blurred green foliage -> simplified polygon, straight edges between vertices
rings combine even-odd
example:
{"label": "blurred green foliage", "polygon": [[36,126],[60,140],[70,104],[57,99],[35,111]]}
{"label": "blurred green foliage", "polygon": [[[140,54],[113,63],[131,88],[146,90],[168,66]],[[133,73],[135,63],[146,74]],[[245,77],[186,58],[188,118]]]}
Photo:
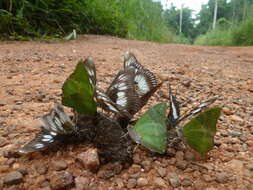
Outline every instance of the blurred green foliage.
{"label": "blurred green foliage", "polygon": [[28,37],[47,37],[45,36],[58,37],[63,36],[75,29],[76,29],[79,34],[85,34],[89,33],[96,34],[105,34],[123,37],[127,37],[133,39],[148,40],[160,42],[168,42],[172,39],[172,35],[165,23],[162,14],[162,8],[159,3],[155,3],[150,0],[0,0],[0,30],[2,38],[18,38],[23,35],[24,39]]}

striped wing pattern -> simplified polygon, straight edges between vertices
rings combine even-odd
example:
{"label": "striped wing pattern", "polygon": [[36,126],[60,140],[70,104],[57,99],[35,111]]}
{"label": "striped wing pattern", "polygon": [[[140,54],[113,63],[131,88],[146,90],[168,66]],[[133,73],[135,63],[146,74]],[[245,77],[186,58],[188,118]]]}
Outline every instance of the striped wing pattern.
{"label": "striped wing pattern", "polygon": [[88,57],[85,61],[85,68],[89,76],[90,82],[95,88],[94,97],[98,105],[105,110],[111,112],[116,113],[120,115],[125,116],[129,119],[130,115],[127,111],[123,109],[115,102],[110,99],[110,97],[101,90],[96,87],[96,71],[94,62],[91,57]]}
{"label": "striped wing pattern", "polygon": [[98,89],[96,89],[96,93],[95,97],[97,102],[99,106],[103,108],[104,110],[112,112],[119,115],[123,117],[127,117],[129,120],[131,117],[131,116],[129,112],[121,107],[120,105],[111,100],[111,99],[107,94]]}
{"label": "striped wing pattern", "polygon": [[169,100],[170,108],[169,113],[167,117],[169,124],[174,127],[177,123],[180,117],[180,104],[177,100],[175,95],[171,93],[173,92],[172,91],[170,85],[169,86]]}
{"label": "striped wing pattern", "polygon": [[139,97],[136,91],[135,90],[134,81],[135,73],[134,68],[128,67],[130,68],[126,68],[123,70],[119,71],[115,78],[109,87],[106,93],[111,100],[116,103],[119,107],[128,112],[132,115],[139,111],[141,105],[140,104]]}
{"label": "striped wing pattern", "polygon": [[169,86],[170,90],[169,100],[170,102],[170,110],[168,115],[167,118],[168,121],[170,126],[174,127],[182,121],[195,115],[201,112],[207,107],[213,103],[217,100],[217,97],[214,97],[202,103],[193,109],[181,116],[180,115],[180,103],[176,100],[176,96],[172,94],[171,89]]}
{"label": "striped wing pattern", "polygon": [[139,63],[134,54],[130,52],[126,52],[124,55],[124,67],[125,69],[131,67],[135,69],[135,75],[134,80],[135,84],[135,88],[140,98],[142,107],[144,105],[145,105],[149,98],[160,88],[162,83],[158,84],[158,82],[154,74],[143,66]]}
{"label": "striped wing pattern", "polygon": [[58,103],[55,103],[53,108],[50,113],[43,116],[40,120],[41,128],[42,128],[41,132],[39,132],[33,140],[27,144],[21,149],[20,150],[21,153],[29,152],[33,152],[38,150],[42,150],[47,148],[53,145],[58,143],[57,137],[64,135],[69,135],[74,133],[76,129],[74,124],[68,116],[63,110],[63,106]]}
{"label": "striped wing pattern", "polygon": [[178,123],[185,119],[193,116],[201,112],[207,107],[213,103],[217,100],[217,97],[214,97],[202,103],[190,111],[188,112],[178,119]]}
{"label": "striped wing pattern", "polygon": [[96,70],[94,62],[92,58],[91,57],[87,57],[89,58],[85,59],[84,63],[85,63],[84,65],[87,72],[89,76],[89,80],[92,86],[96,86]]}

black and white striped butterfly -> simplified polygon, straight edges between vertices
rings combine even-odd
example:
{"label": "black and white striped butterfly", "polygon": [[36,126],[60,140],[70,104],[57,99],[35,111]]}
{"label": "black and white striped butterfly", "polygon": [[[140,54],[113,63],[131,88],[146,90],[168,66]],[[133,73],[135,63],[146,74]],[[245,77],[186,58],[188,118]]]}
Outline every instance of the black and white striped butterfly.
{"label": "black and white striped butterfly", "polygon": [[169,94],[170,110],[168,114],[167,119],[169,126],[174,127],[175,127],[182,121],[199,113],[207,107],[213,103],[217,100],[217,97],[214,97],[202,103],[196,107],[184,114],[185,115],[180,116],[180,104],[177,100],[175,95],[173,95],[171,89],[169,85]]}
{"label": "black and white striped butterfly", "polygon": [[76,127],[75,125],[69,117],[64,111],[62,105],[58,103],[55,103],[53,108],[50,112],[50,113],[43,116],[40,120],[41,132],[38,133],[34,139],[23,147],[19,152],[23,153],[32,152],[39,150],[43,150],[51,146],[59,143],[64,137],[64,136],[73,135],[76,131]]}
{"label": "black and white striped butterfly", "polygon": [[133,67],[135,70],[135,75],[134,80],[136,85],[136,89],[140,96],[142,96],[150,91],[158,85],[158,82],[155,76],[152,72],[147,69],[144,68],[144,66],[142,66],[136,58],[134,54],[130,52],[126,52],[124,55],[124,68]]}
{"label": "black and white striped butterfly", "polygon": [[134,54],[130,52],[126,52],[124,55],[124,68],[128,68],[130,67],[134,68],[135,72],[134,80],[135,84],[135,88],[141,100],[142,107],[144,105],[145,105],[149,98],[161,87],[162,83],[159,83],[158,85],[158,81],[153,73],[147,69],[143,68],[145,67],[139,63]]}
{"label": "black and white striped butterfly", "polygon": [[135,78],[135,72],[134,68],[128,67],[118,72],[118,73],[107,90],[106,93],[110,99],[114,102],[120,107],[128,112],[132,115],[133,115],[137,112],[138,112],[141,106],[141,102],[140,102],[138,94],[135,89],[134,76]]}
{"label": "black and white striped butterfly", "polygon": [[[121,105],[124,103],[123,100],[113,101],[110,96],[109,96],[100,89],[96,87],[96,71],[94,62],[91,57],[88,57],[85,61],[85,68],[89,77],[89,80],[92,86],[95,88],[94,97],[98,105],[103,109],[107,111],[115,113],[124,117],[131,118],[131,114]],[[122,98],[122,94],[126,94],[126,93],[129,89],[128,85],[123,87],[121,87],[121,91],[119,95],[121,95]],[[128,79],[129,78],[124,78],[122,79],[126,82]],[[123,84],[124,83],[120,84],[123,85]]]}

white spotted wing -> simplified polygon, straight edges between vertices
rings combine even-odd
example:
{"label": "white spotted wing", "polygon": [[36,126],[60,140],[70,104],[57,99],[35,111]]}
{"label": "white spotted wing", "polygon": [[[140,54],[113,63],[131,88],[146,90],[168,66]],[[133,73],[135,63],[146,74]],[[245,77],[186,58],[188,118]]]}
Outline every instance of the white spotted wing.
{"label": "white spotted wing", "polygon": [[72,121],[64,111],[63,106],[57,103],[55,103],[53,108],[50,113],[43,116],[40,120],[41,128],[42,128],[41,132],[39,132],[33,140],[27,144],[22,148],[20,150],[21,153],[29,152],[33,152],[39,150],[43,150],[55,144],[59,143],[59,139],[64,136],[69,135],[74,133],[76,129],[74,124]]}

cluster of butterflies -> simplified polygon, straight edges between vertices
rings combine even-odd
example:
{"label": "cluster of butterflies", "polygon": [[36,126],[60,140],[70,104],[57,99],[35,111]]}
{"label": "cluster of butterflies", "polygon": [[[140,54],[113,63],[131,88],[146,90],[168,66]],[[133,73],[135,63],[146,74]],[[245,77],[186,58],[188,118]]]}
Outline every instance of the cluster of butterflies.
{"label": "cluster of butterflies", "polygon": [[[94,62],[90,56],[81,64],[83,64],[89,79],[89,82],[93,89],[93,98],[97,105],[105,111],[114,114],[114,119],[119,123],[122,128],[127,129],[133,140],[137,142],[136,138],[133,137],[131,129],[127,126],[135,114],[146,104],[149,99],[161,86],[162,82],[159,83],[157,79],[153,73],[141,65],[136,58],[133,53],[127,51],[124,55],[124,68],[120,70],[108,88],[106,92],[104,92],[97,87],[96,71]],[[72,121],[69,116],[65,113],[61,104],[55,103],[53,108],[50,113],[45,115],[40,119],[41,125],[41,130],[33,140],[20,149],[20,153],[33,152],[39,150],[43,150],[61,142],[64,138],[68,138],[69,136],[78,135],[78,128],[75,122]],[[192,110],[180,117],[180,106],[170,89],[169,98],[170,110],[167,119],[168,126],[173,127],[177,126],[181,121],[202,111],[206,107],[213,103],[217,99],[213,98],[201,104]]]}

